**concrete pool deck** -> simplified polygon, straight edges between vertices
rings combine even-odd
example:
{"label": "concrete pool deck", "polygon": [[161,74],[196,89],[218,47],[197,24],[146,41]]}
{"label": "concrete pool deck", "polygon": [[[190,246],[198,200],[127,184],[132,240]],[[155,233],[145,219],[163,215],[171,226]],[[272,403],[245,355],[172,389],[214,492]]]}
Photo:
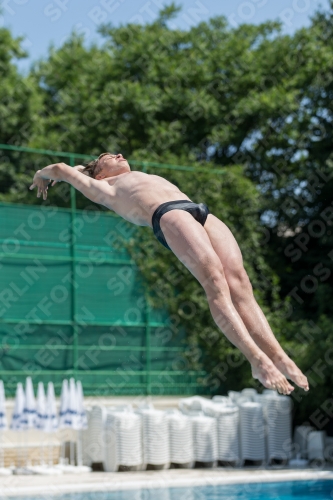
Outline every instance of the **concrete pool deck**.
{"label": "concrete pool deck", "polygon": [[0,498],[16,496],[36,495],[47,496],[78,492],[101,492],[161,488],[196,486],[202,485],[237,484],[307,480],[333,480],[333,467],[326,467],[320,470],[308,469],[272,468],[263,468],[259,469],[251,468],[233,469],[216,467],[212,469],[171,469],[162,471],[120,472],[115,473],[95,472],[88,474],[68,474],[53,476],[0,476]]}

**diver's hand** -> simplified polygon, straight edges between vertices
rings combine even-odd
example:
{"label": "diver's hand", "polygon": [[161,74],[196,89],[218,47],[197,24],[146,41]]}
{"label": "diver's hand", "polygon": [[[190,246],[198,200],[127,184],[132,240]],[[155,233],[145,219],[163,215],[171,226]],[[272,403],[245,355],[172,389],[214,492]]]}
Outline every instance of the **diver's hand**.
{"label": "diver's hand", "polygon": [[43,200],[46,200],[47,198],[48,185],[50,184],[51,180],[52,179],[46,179],[41,177],[40,174],[41,171],[37,171],[33,179],[33,182],[31,186],[30,185],[30,190],[33,190],[36,186],[37,188],[37,198],[41,198],[41,194],[43,196]]}
{"label": "diver's hand", "polygon": [[64,171],[69,166],[64,163],[56,163],[58,164],[53,164],[46,167],[41,170],[37,171],[34,177],[32,185],[30,187],[31,190],[37,187],[37,195],[38,199],[42,194],[45,201],[47,198],[48,185],[49,185],[51,181],[61,181],[63,177]]}

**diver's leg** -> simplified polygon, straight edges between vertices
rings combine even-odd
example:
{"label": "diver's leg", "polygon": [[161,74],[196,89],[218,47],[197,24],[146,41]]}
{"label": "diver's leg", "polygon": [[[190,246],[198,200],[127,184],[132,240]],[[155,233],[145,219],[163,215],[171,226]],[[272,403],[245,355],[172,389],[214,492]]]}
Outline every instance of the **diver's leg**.
{"label": "diver's leg", "polygon": [[240,316],[233,305],[221,261],[214,250],[205,229],[187,212],[180,210],[173,210],[164,214],[160,221],[161,228],[169,246],[174,253],[196,278],[205,290],[211,312],[216,324],[232,343],[244,354],[251,364],[254,377],[259,379],[265,387],[277,389],[280,393],[289,394],[293,389],[286,379],[262,350],[258,347],[249,334]]}
{"label": "diver's leg", "polygon": [[208,235],[212,245],[223,266],[233,303],[253,339],[263,352],[265,352],[275,365],[285,376],[293,381],[300,387],[306,390],[308,389],[308,383],[307,379],[296,365],[288,356],[282,348],[274,335],[266,318],[255,298],[249,278],[244,268],[242,256],[240,249],[233,235],[227,226],[220,219],[209,213],[204,227]]}

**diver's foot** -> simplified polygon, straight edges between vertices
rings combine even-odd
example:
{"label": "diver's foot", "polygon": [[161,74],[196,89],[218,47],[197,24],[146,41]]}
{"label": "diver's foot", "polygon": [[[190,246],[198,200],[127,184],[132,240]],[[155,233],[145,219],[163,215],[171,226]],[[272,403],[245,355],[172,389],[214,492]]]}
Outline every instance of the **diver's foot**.
{"label": "diver's foot", "polygon": [[284,374],[287,378],[291,380],[298,386],[306,391],[310,390],[307,378],[301,371],[293,361],[289,358],[287,354],[284,354],[273,360],[274,365],[278,368],[282,374]]}
{"label": "diver's foot", "polygon": [[286,378],[278,369],[273,363],[267,356],[263,356],[259,359],[255,360],[251,363],[252,370],[252,374],[254,378],[259,380],[266,388],[276,390],[280,393],[287,395],[291,393],[294,389],[294,387],[290,385]]}

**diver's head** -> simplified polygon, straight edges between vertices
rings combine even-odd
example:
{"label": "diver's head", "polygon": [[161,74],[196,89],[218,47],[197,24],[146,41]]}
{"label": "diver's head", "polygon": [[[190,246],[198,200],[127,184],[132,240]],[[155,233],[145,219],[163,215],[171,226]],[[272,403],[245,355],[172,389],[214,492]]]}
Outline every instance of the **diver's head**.
{"label": "diver's head", "polygon": [[115,176],[123,173],[130,172],[130,167],[126,159],[123,158],[122,154],[112,154],[107,152],[100,155],[97,159],[90,162],[84,167],[83,173],[89,176],[98,180],[102,180],[102,179]]}

